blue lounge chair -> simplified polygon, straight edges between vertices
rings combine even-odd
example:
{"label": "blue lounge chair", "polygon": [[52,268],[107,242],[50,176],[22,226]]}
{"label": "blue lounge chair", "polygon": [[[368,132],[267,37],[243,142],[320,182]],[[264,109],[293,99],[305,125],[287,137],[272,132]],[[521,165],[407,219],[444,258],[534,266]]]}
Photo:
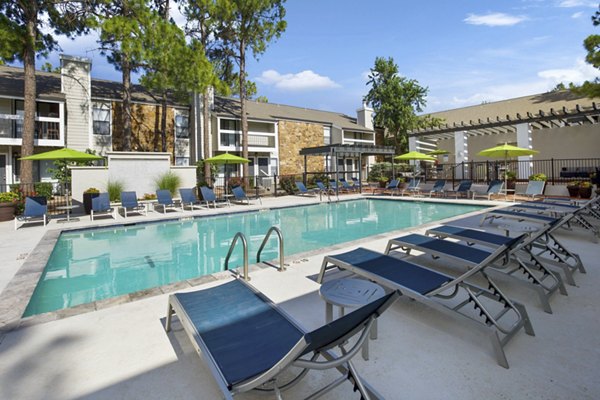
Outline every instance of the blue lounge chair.
{"label": "blue lounge chair", "polygon": [[110,203],[109,194],[107,193],[99,193],[98,197],[92,198],[92,204],[90,214],[90,218],[92,221],[96,217],[104,215],[108,215],[116,219],[116,212],[115,208],[111,207]]}
{"label": "blue lounge chair", "polygon": [[303,182],[297,181],[296,180],[295,184],[298,190],[298,195],[305,196],[315,196],[317,191],[317,190],[320,191],[320,189],[314,190],[308,190],[304,184]]}
{"label": "blue lounge chair", "polygon": [[480,274],[486,281],[486,288],[476,286],[466,281],[472,276],[481,272],[481,268],[475,268],[457,277],[446,275],[417,264],[363,248],[359,248],[342,254],[325,256],[317,281],[321,284],[328,269],[337,268],[349,271],[379,284],[392,290],[396,290],[408,297],[458,319],[486,332],[492,342],[498,363],[508,369],[508,363],[503,348],[508,341],[523,327],[528,335],[535,335],[524,306],[507,298],[493,281],[486,274]]}
{"label": "blue lounge chair", "polygon": [[174,202],[170,192],[171,191],[163,189],[164,190],[157,190],[156,192],[157,198],[157,202],[154,207],[156,211],[156,207],[162,207],[163,212],[165,215],[168,209],[175,211],[180,207],[183,212],[183,205],[179,203],[179,205]]}
{"label": "blue lounge chair", "polygon": [[374,188],[373,191],[373,195],[377,192],[382,192],[380,193],[384,194],[388,192],[392,195],[399,192],[400,182],[398,179],[392,179],[386,186],[385,188]]}
{"label": "blue lounge chair", "polygon": [[340,178],[339,180],[342,184],[343,190],[347,191],[348,192],[355,192],[357,189],[357,187],[355,187],[349,184],[344,178]]}
{"label": "blue lounge chair", "polygon": [[400,249],[409,254],[413,250],[421,251],[436,258],[442,258],[455,261],[468,269],[479,269],[483,275],[487,274],[490,270],[502,272],[535,291],[539,298],[543,308],[548,313],[553,313],[549,301],[550,297],[559,290],[564,294],[566,293],[562,280],[551,272],[542,264],[536,265],[531,269],[522,259],[516,256],[517,252],[530,245],[534,238],[527,235],[522,235],[516,238],[507,238],[503,244],[492,249],[484,249],[471,247],[463,244],[418,234],[410,234],[389,240],[385,254],[389,254],[391,250]]}
{"label": "blue lounge chair", "polygon": [[525,192],[523,195],[533,200],[537,197],[543,198],[544,197],[543,193],[545,188],[546,181],[529,181]]}
{"label": "blue lounge chair", "polygon": [[432,189],[429,193],[429,197],[432,197],[433,194],[437,194],[442,195],[444,194],[444,189],[446,184],[446,180],[444,179],[440,179],[442,180],[436,180],[436,181]]}
{"label": "blue lounge chair", "polygon": [[456,190],[448,191],[447,190],[446,194],[453,194],[457,199],[459,196],[466,197],[470,197],[469,194],[472,185],[472,181],[468,180],[464,180],[459,183],[459,185]]}
{"label": "blue lounge chair", "polygon": [[127,218],[130,213],[135,213],[140,214],[147,215],[147,207],[143,204],[139,204],[137,200],[137,195],[135,191],[130,191],[126,192],[121,192],[121,208],[124,213],[124,217]]}
{"label": "blue lounge chair", "polygon": [[[174,313],[177,317],[197,352],[201,353],[225,399],[231,400],[238,394],[256,389],[262,392],[274,390],[276,398],[281,398],[280,392],[296,385],[309,370],[338,370],[343,376],[314,394],[312,398],[316,398],[343,383],[354,384],[353,389],[359,391],[361,398],[380,398],[358,374],[351,360],[360,350],[367,339],[373,323],[398,297],[398,292],[393,292],[311,332],[307,332],[303,329],[276,305],[244,281],[237,279],[218,286],[191,292],[170,295],[165,328],[169,333]],[[282,371],[298,374],[284,383],[278,382],[277,377]],[[360,336],[348,349],[344,343],[355,336]],[[333,350],[340,347],[340,354]],[[291,370],[286,367],[298,367]]]}
{"label": "blue lounge chair", "polygon": [[328,194],[335,193],[335,191],[331,188],[326,187],[322,181],[318,180],[315,181],[315,182],[319,190],[323,193]]}
{"label": "blue lounge chair", "polygon": [[25,204],[23,214],[15,217],[14,224],[16,231],[18,228],[18,223],[24,224],[29,223],[43,222],[43,225],[46,226],[47,222],[47,201],[46,197],[40,196],[27,196],[25,200]]}
{"label": "blue lounge chair", "polygon": [[201,207],[201,203],[196,196],[196,192],[195,188],[180,188],[179,190],[180,192],[182,209],[186,210],[185,209],[186,206],[189,206],[192,212],[195,206]]}
{"label": "blue lounge chair", "polygon": [[476,192],[473,192],[473,194],[472,199],[476,199],[478,197],[486,197],[489,201],[493,195],[499,195],[502,190],[504,183],[502,180],[494,180],[489,183],[489,184],[485,194],[481,194]]}
{"label": "blue lounge chair", "polygon": [[330,179],[329,182],[329,186],[332,191],[336,193],[344,192],[348,192],[348,190],[344,189],[345,188],[339,186],[337,181],[334,179]]}
{"label": "blue lounge chair", "polygon": [[419,193],[420,191],[419,184],[420,186],[420,179],[416,178],[411,178],[409,182],[406,187],[402,190],[401,195],[403,195],[407,192],[410,194],[414,195]]}
{"label": "blue lounge chair", "polygon": [[200,187],[203,200],[206,204],[206,205],[209,209],[210,207],[211,202],[215,208],[219,205],[226,205],[230,206],[230,204],[227,198],[225,200],[219,201],[218,201],[216,196],[213,190],[210,188],[206,186],[202,186]]}
{"label": "blue lounge chair", "polygon": [[[250,200],[241,186],[236,186],[231,189],[234,197],[235,201],[239,202],[243,204],[244,204],[245,201],[247,205],[251,205]],[[262,200],[257,195],[257,200],[258,200],[260,204],[262,204]]]}
{"label": "blue lounge chair", "polygon": [[[532,232],[519,248],[511,255],[527,268],[534,268],[542,271],[548,267],[556,267],[562,269],[565,275],[565,281],[574,286],[573,272],[577,270],[585,271],[580,258],[577,254],[571,252],[561,243],[555,240],[553,233],[560,221],[555,222]],[[426,234],[441,238],[454,238],[465,242],[469,245],[477,244],[482,246],[495,248],[506,244],[509,239],[505,236],[484,231],[447,225],[428,229]],[[560,287],[561,293],[566,294],[566,289]],[[537,268],[542,265],[543,269]]]}

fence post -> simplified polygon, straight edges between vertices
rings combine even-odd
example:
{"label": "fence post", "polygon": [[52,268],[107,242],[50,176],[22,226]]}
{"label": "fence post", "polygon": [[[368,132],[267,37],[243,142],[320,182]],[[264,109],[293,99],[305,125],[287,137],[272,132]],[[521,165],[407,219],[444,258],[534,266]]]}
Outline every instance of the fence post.
{"label": "fence post", "polygon": [[274,197],[277,197],[278,179],[278,175],[276,173],[274,176]]}
{"label": "fence post", "polygon": [[554,163],[554,158],[551,158],[551,177],[552,185],[555,185],[555,180]]}

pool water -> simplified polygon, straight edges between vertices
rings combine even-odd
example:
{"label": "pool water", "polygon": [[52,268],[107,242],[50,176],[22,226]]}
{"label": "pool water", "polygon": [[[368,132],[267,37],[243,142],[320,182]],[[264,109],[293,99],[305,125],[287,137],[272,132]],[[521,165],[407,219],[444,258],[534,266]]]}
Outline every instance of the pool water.
{"label": "pool water", "polygon": [[[283,232],[286,256],[422,224],[482,209],[481,206],[365,199],[357,200],[199,218],[188,220],[138,224],[61,233],[24,315],[29,316],[74,306],[168,284],[224,270],[224,261],[233,237],[238,232],[243,232],[248,241],[250,264],[255,261],[257,252],[267,230],[272,226],[278,226]],[[273,234],[261,257],[264,260],[276,259],[278,248],[277,236]],[[242,264],[241,246],[237,246],[229,263],[231,269]]]}

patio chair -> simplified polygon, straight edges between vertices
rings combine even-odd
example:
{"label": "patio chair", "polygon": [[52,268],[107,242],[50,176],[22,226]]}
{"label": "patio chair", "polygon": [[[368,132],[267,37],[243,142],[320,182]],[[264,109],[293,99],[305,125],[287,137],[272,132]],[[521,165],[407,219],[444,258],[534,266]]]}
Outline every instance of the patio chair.
{"label": "patio chair", "polygon": [[157,198],[157,202],[154,206],[155,211],[157,207],[162,207],[163,214],[166,214],[167,210],[171,210],[176,211],[179,207],[183,211],[183,204],[176,204],[173,199],[169,190],[164,189],[156,191]]}
{"label": "patio chair", "polygon": [[420,193],[420,187],[419,189],[420,181],[422,181],[418,178],[411,178],[409,182],[406,187],[402,190],[401,194],[403,197],[406,192],[410,194],[415,195]]}
{"label": "patio chair", "polygon": [[24,224],[29,223],[43,222],[43,225],[46,226],[48,218],[47,213],[47,201],[46,197],[42,196],[27,196],[25,200],[24,210],[22,215],[15,216],[14,225],[16,231],[18,228],[18,223]]}
{"label": "patio chair", "polygon": [[[232,400],[236,395],[253,390],[273,392],[276,398],[281,399],[281,392],[297,384],[311,370],[337,370],[342,376],[315,393],[310,398],[317,398],[343,383],[351,384],[348,391],[357,389],[363,399],[383,399],[359,375],[352,361],[367,339],[373,323],[400,295],[395,291],[332,322],[310,332],[306,331],[275,304],[244,281],[237,279],[218,286],[196,291],[170,295],[165,328],[169,333],[174,312],[197,352],[202,354],[202,360],[206,363],[225,399]],[[346,341],[355,336],[360,338],[351,345]],[[338,346],[340,350],[339,354],[333,350]]]}
{"label": "patio chair", "polygon": [[[244,204],[245,201],[247,205],[251,205],[250,200],[241,186],[236,186],[231,189],[234,197],[234,200],[243,204]],[[262,206],[262,201],[258,195],[256,198]]]}
{"label": "patio chair", "polygon": [[491,200],[492,196],[495,195],[499,195],[502,190],[504,185],[504,181],[500,180],[492,180],[489,184],[485,194],[477,193],[478,192],[473,192],[472,199],[475,199],[479,197],[485,197],[488,199],[486,200]]}
{"label": "patio chair", "polygon": [[446,195],[453,194],[457,199],[459,196],[463,197],[463,196],[467,198],[471,196],[469,196],[470,189],[471,191],[472,181],[470,180],[464,180],[459,183],[459,185],[456,190],[446,191]]}
{"label": "patio chair", "polygon": [[397,179],[393,179],[384,187],[386,188],[374,188],[373,191],[373,195],[377,192],[382,192],[380,193],[384,194],[388,192],[393,196],[394,193],[398,193],[400,189],[400,181]]}
{"label": "patio chair", "polygon": [[435,258],[442,258],[454,261],[468,269],[477,269],[484,275],[488,273],[488,269],[504,273],[522,284],[535,291],[539,298],[545,312],[553,313],[549,302],[550,297],[559,290],[566,295],[566,290],[560,278],[552,273],[541,264],[531,268],[514,255],[522,248],[529,245],[533,237],[529,239],[527,235],[522,235],[516,238],[508,238],[500,245],[490,250],[472,247],[459,243],[418,234],[411,234],[389,240],[384,254],[388,254],[393,250],[400,249],[408,255],[414,250],[422,252]]}
{"label": "patio chair", "polygon": [[320,189],[314,190],[315,189],[309,190],[307,189],[303,182],[297,181],[296,180],[295,184],[298,190],[298,195],[305,196],[312,196],[312,197],[316,196],[316,191],[319,190],[320,192]]}
{"label": "patio chair", "polygon": [[545,196],[543,195],[544,191],[546,182],[544,181],[533,181],[529,180],[524,194],[522,195],[533,200],[537,197],[543,198]]}
{"label": "patio chair", "polygon": [[433,187],[429,193],[429,197],[430,197],[434,194],[444,195],[444,189],[446,184],[446,180],[444,179],[439,179],[441,180],[436,180],[436,181]]}
{"label": "patio chair", "polygon": [[486,281],[487,290],[469,283],[467,279],[480,272],[481,268],[475,268],[457,277],[449,276],[420,265],[363,248],[358,248],[347,253],[325,256],[317,281],[321,284],[327,270],[335,267],[349,271],[393,290],[398,290],[401,294],[455,318],[485,332],[491,340],[498,364],[508,369],[508,363],[503,347],[522,327],[526,333],[533,336],[534,332],[524,306],[507,298],[493,281],[486,274],[480,274]]}
{"label": "patio chair", "polygon": [[210,208],[210,203],[212,203],[215,208],[221,205],[225,205],[230,206],[229,200],[226,197],[224,200],[218,201],[216,196],[213,190],[210,188],[206,186],[202,186],[200,187],[203,200],[203,202],[205,202],[207,207]]}
{"label": "patio chair", "polygon": [[334,179],[330,179],[329,182],[329,186],[331,190],[335,193],[346,192],[346,193],[350,191],[349,190],[339,186],[337,181]]}
{"label": "patio chair", "polygon": [[180,192],[182,209],[185,210],[185,206],[189,206],[191,211],[193,211],[195,206],[201,207],[201,203],[198,199],[196,195],[196,188],[180,188],[179,191]]}
{"label": "patio chair", "polygon": [[147,215],[147,207],[143,204],[139,204],[137,200],[137,195],[135,191],[129,191],[125,192],[121,192],[121,208],[124,213],[124,217],[127,218],[130,213],[136,213],[142,215]]}
{"label": "patio chair", "polygon": [[335,192],[332,188],[328,187],[326,187],[324,183],[322,181],[318,180],[316,180],[315,183],[321,192],[329,195],[330,194],[335,194]]}
{"label": "patio chair", "polygon": [[356,177],[351,177],[351,179],[353,182],[353,186],[359,189],[359,191],[362,186],[362,184],[360,180]]}
{"label": "patio chair", "polygon": [[97,197],[92,198],[91,210],[90,211],[90,219],[93,221],[95,217],[108,215],[115,219],[116,219],[116,209],[110,205],[109,193],[99,193]]}
{"label": "patio chair", "polygon": [[354,186],[349,184],[346,180],[345,178],[340,178],[339,180],[342,184],[343,190],[347,191],[348,192],[355,192],[357,189],[358,188]]}

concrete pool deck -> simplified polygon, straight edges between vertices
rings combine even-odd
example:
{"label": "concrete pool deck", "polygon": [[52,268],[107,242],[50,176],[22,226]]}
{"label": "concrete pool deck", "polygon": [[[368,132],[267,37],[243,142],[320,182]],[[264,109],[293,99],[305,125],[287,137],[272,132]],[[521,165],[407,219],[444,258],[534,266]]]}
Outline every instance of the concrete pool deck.
{"label": "concrete pool deck", "polygon": [[[383,315],[379,323],[379,337],[370,346],[370,362],[355,357],[357,367],[367,381],[388,399],[413,398],[442,399],[517,398],[540,399],[594,399],[600,397],[600,380],[596,369],[600,364],[600,308],[597,293],[600,282],[597,259],[599,246],[593,242],[589,233],[576,229],[559,233],[567,246],[581,256],[588,273],[574,275],[579,287],[567,286],[569,296],[556,295],[550,300],[554,314],[544,313],[532,292],[503,279],[496,279],[507,294],[525,304],[536,332],[535,338],[521,332],[505,347],[510,369],[498,366],[487,338],[478,331],[473,331],[451,319],[418,303],[402,298]],[[23,325],[17,329],[0,334],[0,399],[219,399],[221,393],[177,321],[171,334],[166,335],[163,328],[167,305],[167,293],[154,293],[150,296],[68,317]],[[308,329],[323,325],[326,307],[318,294],[319,285],[311,279],[319,270],[324,255],[356,248],[359,244],[354,242],[322,251],[286,259],[289,265],[286,272],[280,273],[269,267],[251,271],[252,284],[281,306]],[[81,221],[60,225],[53,222],[46,228],[31,225],[15,231],[12,222],[0,223],[0,248],[3,260],[0,272],[0,290],[12,289],[9,283],[48,230],[90,226],[89,219],[82,217]],[[332,374],[312,372],[284,398],[300,399],[324,382]],[[263,200],[263,208],[315,202],[319,198],[287,197]],[[360,240],[360,246],[383,251],[391,234]],[[355,398],[349,384],[344,384],[324,399]],[[228,209],[197,211],[198,214],[247,211],[250,207],[235,206]],[[479,217],[458,217],[461,225],[477,226]],[[266,398],[256,394],[245,394],[238,397],[244,399]],[[146,221],[145,217],[131,217],[128,222]],[[220,283],[213,281],[187,290]],[[412,232],[423,231],[421,227],[408,229]],[[192,215],[187,212],[177,217]]]}

